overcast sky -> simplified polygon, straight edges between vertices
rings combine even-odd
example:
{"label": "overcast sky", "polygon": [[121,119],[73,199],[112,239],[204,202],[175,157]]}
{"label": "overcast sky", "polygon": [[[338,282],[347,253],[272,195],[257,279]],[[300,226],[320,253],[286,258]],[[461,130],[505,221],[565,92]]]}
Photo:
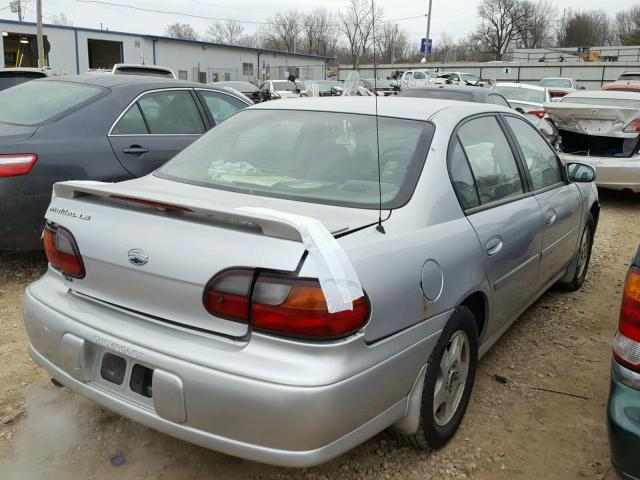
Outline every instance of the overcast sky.
{"label": "overcast sky", "polygon": [[[81,0],[43,0],[43,14],[45,18],[53,14],[64,13],[74,25],[79,27],[100,28],[100,23],[112,30],[151,34],[163,34],[166,26],[177,21],[190,24],[203,36],[210,21],[171,14],[147,13],[121,7],[86,3]],[[277,11],[296,9],[303,12],[319,7],[325,7],[337,12],[344,8],[349,0],[182,0],[104,0],[110,2],[158,10],[168,10],[209,17],[231,18],[236,20],[261,22]],[[433,0],[432,23],[432,37],[436,43],[440,34],[446,32],[456,37],[465,35],[472,31],[477,22],[476,9],[481,0]],[[385,19],[390,20],[426,14],[428,0],[376,0],[384,9]],[[425,18],[397,21],[416,41],[425,36],[426,22]],[[560,11],[566,8],[602,8],[605,3],[601,0],[557,0]],[[638,3],[638,0],[607,0],[606,9],[610,14]],[[35,21],[35,0],[27,0],[26,20]],[[6,9],[0,11],[0,18],[17,19],[17,15]],[[259,25],[247,23],[244,27],[251,32]],[[8,4],[10,0],[0,0],[0,9]]]}

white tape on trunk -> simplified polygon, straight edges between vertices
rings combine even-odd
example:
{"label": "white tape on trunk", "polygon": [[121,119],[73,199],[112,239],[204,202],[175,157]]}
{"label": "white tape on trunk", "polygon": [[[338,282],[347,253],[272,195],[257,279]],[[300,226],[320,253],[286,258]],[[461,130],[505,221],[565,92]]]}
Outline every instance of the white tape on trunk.
{"label": "white tape on trunk", "polygon": [[260,207],[242,207],[235,209],[242,212],[251,213],[285,222],[297,229],[300,233],[303,244],[309,253],[317,262],[320,268],[318,275],[319,281],[327,303],[328,311],[332,313],[353,309],[353,301],[364,295],[357,273],[343,248],[335,238],[320,221],[314,218]]}

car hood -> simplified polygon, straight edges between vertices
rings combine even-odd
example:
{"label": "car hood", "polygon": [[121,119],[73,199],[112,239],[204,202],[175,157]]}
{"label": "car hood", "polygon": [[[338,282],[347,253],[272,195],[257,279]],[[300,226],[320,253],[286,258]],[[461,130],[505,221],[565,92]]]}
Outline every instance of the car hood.
{"label": "car hood", "polygon": [[594,105],[550,102],[544,104],[544,109],[554,121],[559,129],[594,136],[602,136],[624,138],[636,138],[638,133],[624,133],[623,129],[632,121],[640,117],[640,110],[633,108],[607,107],[600,105]]}
{"label": "car hood", "polygon": [[0,144],[7,142],[19,142],[24,141],[32,137],[34,133],[38,130],[38,127],[32,126],[25,126],[9,124],[0,122]]}

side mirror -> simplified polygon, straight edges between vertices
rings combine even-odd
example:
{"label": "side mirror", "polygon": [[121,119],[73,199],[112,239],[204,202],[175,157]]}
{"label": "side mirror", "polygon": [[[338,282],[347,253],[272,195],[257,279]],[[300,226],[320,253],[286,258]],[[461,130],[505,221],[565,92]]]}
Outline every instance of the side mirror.
{"label": "side mirror", "polygon": [[571,182],[587,183],[592,182],[596,180],[596,170],[593,166],[581,163],[567,163],[567,169],[568,177]]}
{"label": "side mirror", "polygon": [[274,100],[282,98],[281,97],[278,93],[271,91],[270,90],[269,95],[270,100]]}

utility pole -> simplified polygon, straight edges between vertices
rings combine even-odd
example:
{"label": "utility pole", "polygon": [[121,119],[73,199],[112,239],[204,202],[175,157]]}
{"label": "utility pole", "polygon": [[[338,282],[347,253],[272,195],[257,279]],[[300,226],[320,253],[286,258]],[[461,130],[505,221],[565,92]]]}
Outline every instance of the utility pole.
{"label": "utility pole", "polygon": [[45,67],[44,43],[43,40],[42,15],[42,0],[37,0],[36,8],[37,10],[37,37],[38,59],[38,67],[41,68]]}
{"label": "utility pole", "polygon": [[425,47],[424,58],[426,64],[427,59],[429,42],[430,34],[431,14],[432,10],[432,0],[429,0],[428,6],[427,23],[427,27],[425,43]]}

